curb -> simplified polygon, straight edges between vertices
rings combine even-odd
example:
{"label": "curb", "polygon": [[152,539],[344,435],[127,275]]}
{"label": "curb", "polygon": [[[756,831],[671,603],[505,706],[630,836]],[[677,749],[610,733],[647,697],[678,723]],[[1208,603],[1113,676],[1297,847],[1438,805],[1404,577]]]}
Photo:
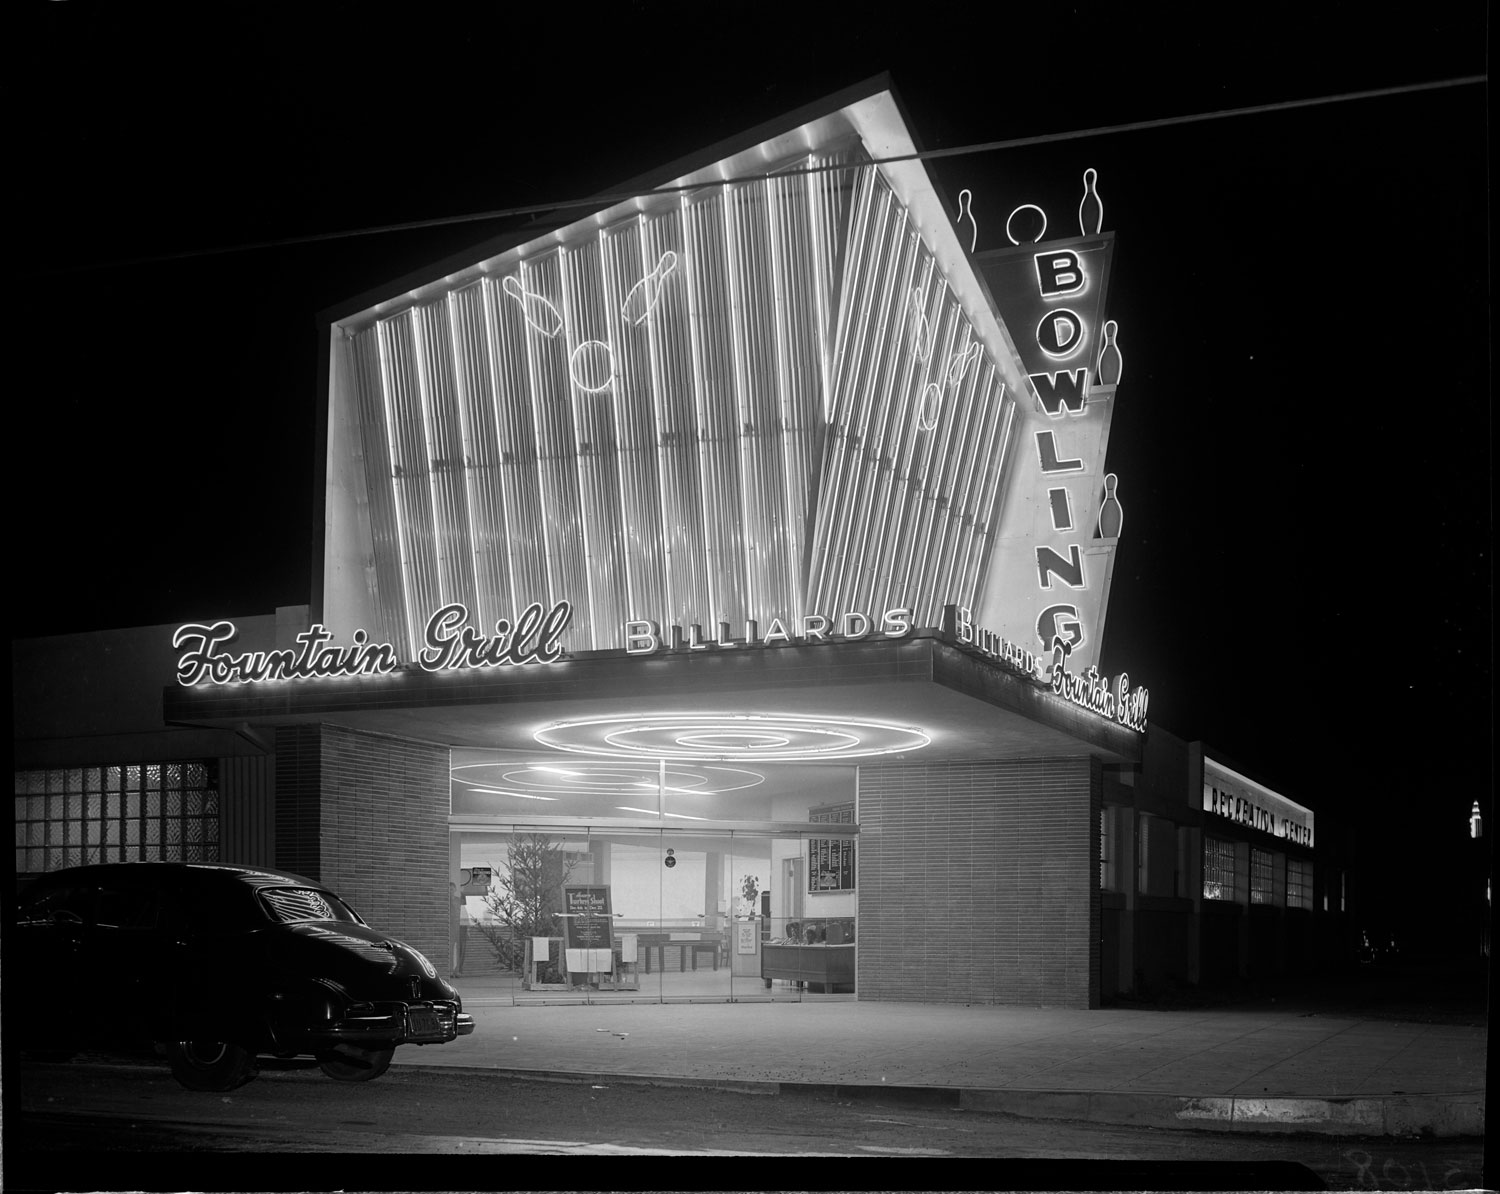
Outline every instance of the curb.
{"label": "curb", "polygon": [[1485,1103],[1483,1094],[1396,1095],[1373,1097],[1203,1097],[1107,1092],[1062,1092],[1007,1090],[963,1090],[962,1107],[1030,1118],[1054,1118],[1123,1126],[1137,1125],[1180,1130],[1240,1131],[1358,1136],[1484,1137]]}
{"label": "curb", "polygon": [[392,1069],[438,1074],[479,1073],[517,1080],[598,1085],[632,1085],[714,1090],[755,1095],[799,1094],[924,1106],[943,1106],[1029,1118],[1170,1129],[1348,1136],[1484,1137],[1485,1101],[1483,1093],[1363,1097],[1207,1097],[1101,1091],[1062,1091],[712,1079],[579,1071],[562,1071],[459,1065],[438,1065],[395,1062]]}

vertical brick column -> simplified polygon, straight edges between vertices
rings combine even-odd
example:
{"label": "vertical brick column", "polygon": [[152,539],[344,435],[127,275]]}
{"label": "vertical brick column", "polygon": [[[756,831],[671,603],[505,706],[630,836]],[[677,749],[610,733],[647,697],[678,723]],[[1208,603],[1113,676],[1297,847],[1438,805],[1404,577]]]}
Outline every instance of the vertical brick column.
{"label": "vertical brick column", "polygon": [[370,924],[418,948],[444,974],[448,952],[448,873],[449,751],[443,746],[326,725],[277,728],[276,792],[277,867],[319,879],[348,900]]}
{"label": "vertical brick column", "polygon": [[859,779],[859,954],[857,988],[863,999],[914,1000],[1086,1008],[1097,1006],[1099,990],[1097,852],[1097,811],[1102,785],[1089,758],[861,767]]}
{"label": "vertical brick column", "polygon": [[316,879],[321,879],[321,727],[315,725],[277,726],[275,733],[274,789],[276,793],[274,867]]}

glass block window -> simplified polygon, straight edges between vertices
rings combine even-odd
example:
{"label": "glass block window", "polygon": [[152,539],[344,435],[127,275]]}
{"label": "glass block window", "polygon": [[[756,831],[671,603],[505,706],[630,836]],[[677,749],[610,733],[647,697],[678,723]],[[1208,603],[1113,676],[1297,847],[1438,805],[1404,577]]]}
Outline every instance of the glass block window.
{"label": "glass block window", "polygon": [[1310,862],[1295,858],[1287,858],[1287,889],[1286,902],[1288,907],[1311,910],[1313,906],[1313,868]]}
{"label": "glass block window", "polygon": [[216,761],[192,761],[15,771],[16,815],[15,865],[17,873],[39,873],[76,865],[123,861],[219,861],[219,799]]}
{"label": "glass block window", "polygon": [[1203,876],[1204,881],[1203,894],[1204,899],[1233,900],[1235,896],[1235,852],[1233,843],[1206,837],[1204,843]]}
{"label": "glass block window", "polygon": [[1250,899],[1252,904],[1263,905],[1270,905],[1274,903],[1274,870],[1273,855],[1269,852],[1253,848],[1250,852]]}

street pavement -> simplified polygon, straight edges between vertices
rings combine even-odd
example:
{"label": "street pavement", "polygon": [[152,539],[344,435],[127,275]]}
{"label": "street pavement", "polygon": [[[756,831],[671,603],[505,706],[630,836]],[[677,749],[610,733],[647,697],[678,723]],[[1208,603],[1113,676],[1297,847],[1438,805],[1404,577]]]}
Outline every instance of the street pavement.
{"label": "street pavement", "polygon": [[793,1087],[838,1091],[840,1096],[917,1099],[1022,1116],[1157,1127],[1376,1135],[1483,1136],[1487,1035],[1483,1013],[1407,1019],[1347,1010],[1334,1015],[1294,1001],[1182,1009],[1122,1008],[1075,1010],[862,1001],[837,997],[761,1001],[673,1002],[668,981],[644,1002],[591,994],[591,1003],[526,1003],[503,974],[453,979],[477,1025],[474,1034],[445,1046],[397,1050],[396,1065],[480,1068],[519,1077],[597,1083],[684,1084],[770,1093]]}

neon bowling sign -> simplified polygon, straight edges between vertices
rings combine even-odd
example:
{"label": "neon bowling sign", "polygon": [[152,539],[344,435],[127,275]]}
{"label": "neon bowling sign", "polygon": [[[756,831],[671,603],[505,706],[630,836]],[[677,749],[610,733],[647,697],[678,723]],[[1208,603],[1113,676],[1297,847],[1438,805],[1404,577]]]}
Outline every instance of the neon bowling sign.
{"label": "neon bowling sign", "polygon": [[[1073,249],[1054,247],[1033,253],[1032,259],[1037,295],[1048,307],[1033,331],[1037,346],[1049,363],[1049,369],[1029,375],[1043,410],[1052,420],[1081,415],[1086,407],[1092,373],[1099,384],[1112,386],[1119,381],[1120,355],[1115,342],[1115,321],[1105,324],[1103,343],[1092,365],[1081,356],[1091,340],[1090,329],[1077,311],[1060,303],[1086,295],[1093,283],[1081,254]],[[1055,482],[1086,469],[1085,462],[1059,444],[1058,429],[1035,431],[1035,449],[1046,492],[1052,531],[1073,537],[1080,529],[1068,488]],[[1049,594],[1056,583],[1076,591],[1088,588],[1081,544],[1072,541],[1061,548],[1040,543],[1035,549],[1038,588]],[[1082,644],[1085,634],[1076,605],[1063,601],[1049,604],[1039,616],[1034,631],[1045,649],[1050,649],[1060,637],[1069,650]],[[1097,235],[1102,226],[1102,203],[1096,190],[1097,172],[1091,168],[1084,172],[1084,196],[1079,209],[1080,234]],[[1017,220],[1022,213],[1033,210],[1040,219],[1032,243],[1039,243],[1046,227],[1045,214],[1031,204],[1015,210],[1007,224],[1007,233],[1013,244],[1020,244],[1015,229],[1038,220]]]}

